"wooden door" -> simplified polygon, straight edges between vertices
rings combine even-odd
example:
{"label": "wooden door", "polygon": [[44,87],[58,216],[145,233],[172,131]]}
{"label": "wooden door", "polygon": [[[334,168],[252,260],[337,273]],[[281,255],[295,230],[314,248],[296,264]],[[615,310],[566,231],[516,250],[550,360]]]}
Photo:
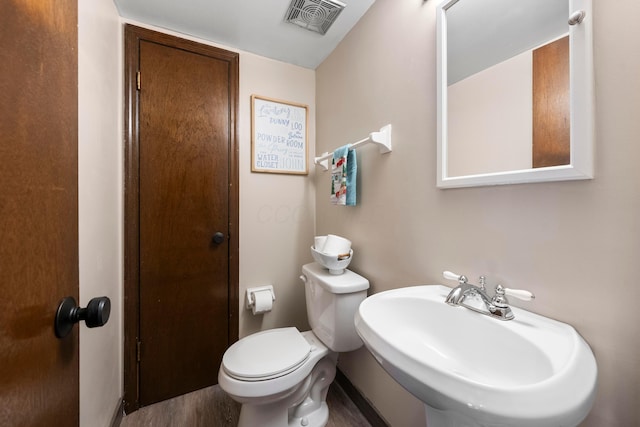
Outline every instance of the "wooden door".
{"label": "wooden door", "polygon": [[570,51],[569,35],[534,50],[533,55],[533,131],[532,164],[534,168],[564,165],[570,164]]}
{"label": "wooden door", "polygon": [[54,318],[59,300],[66,296],[78,297],[77,141],[77,0],[1,0],[0,8],[0,169],[0,426],[40,426],[73,427],[79,424],[78,375],[78,328],[62,340],[54,336]]}
{"label": "wooden door", "polygon": [[135,264],[127,263],[127,298],[135,294],[137,298],[137,314],[128,310],[127,331],[137,318],[135,349],[129,340],[128,352],[135,352],[137,376],[125,378],[137,382],[137,402],[127,402],[129,407],[144,406],[217,383],[217,372],[224,352],[237,337],[237,210],[237,183],[235,161],[235,111],[237,103],[237,54],[129,26],[127,31],[127,57],[134,61],[126,69],[135,70],[135,96],[130,101],[137,125],[129,145],[138,157],[127,160],[127,177],[138,176],[127,181],[127,257],[137,251]]}

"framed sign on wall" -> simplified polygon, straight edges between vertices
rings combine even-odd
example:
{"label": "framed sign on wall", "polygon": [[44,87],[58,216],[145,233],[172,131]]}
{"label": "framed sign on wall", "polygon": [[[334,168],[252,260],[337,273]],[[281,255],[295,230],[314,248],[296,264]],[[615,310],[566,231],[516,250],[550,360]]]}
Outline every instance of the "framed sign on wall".
{"label": "framed sign on wall", "polygon": [[252,130],[251,149],[252,172],[295,174],[308,175],[308,107],[309,106],[255,95],[251,95]]}

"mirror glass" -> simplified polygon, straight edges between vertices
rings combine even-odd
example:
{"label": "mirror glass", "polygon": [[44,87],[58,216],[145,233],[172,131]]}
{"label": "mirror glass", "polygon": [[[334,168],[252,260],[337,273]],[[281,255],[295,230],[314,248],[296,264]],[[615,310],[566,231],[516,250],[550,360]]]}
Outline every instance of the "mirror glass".
{"label": "mirror glass", "polygon": [[[438,6],[438,187],[453,187],[592,178],[593,110],[593,94],[591,28],[591,0],[448,0]],[[569,17],[580,9],[586,14],[580,23],[569,25]]]}

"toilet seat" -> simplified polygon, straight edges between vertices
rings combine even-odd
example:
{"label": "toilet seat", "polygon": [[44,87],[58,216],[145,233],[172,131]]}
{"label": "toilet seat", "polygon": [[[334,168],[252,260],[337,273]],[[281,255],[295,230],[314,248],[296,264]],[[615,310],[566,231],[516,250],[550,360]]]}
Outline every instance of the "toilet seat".
{"label": "toilet seat", "polygon": [[296,327],[288,327],[268,330],[249,335],[235,343],[225,352],[222,362],[222,367],[227,374],[237,379],[247,381],[263,381],[283,376],[297,369],[307,360],[313,348]]}

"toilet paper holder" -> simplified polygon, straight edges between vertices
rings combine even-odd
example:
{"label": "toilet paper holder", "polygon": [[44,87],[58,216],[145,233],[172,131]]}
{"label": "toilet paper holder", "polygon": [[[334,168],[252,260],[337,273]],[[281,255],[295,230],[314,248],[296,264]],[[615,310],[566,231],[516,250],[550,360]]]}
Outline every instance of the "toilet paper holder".
{"label": "toilet paper holder", "polygon": [[[272,285],[268,285],[266,286],[254,287],[246,289],[246,293],[245,304],[246,309],[253,310],[255,315],[256,294],[270,293],[271,301],[275,301],[275,295],[274,290]],[[271,307],[266,311],[270,311]]]}

